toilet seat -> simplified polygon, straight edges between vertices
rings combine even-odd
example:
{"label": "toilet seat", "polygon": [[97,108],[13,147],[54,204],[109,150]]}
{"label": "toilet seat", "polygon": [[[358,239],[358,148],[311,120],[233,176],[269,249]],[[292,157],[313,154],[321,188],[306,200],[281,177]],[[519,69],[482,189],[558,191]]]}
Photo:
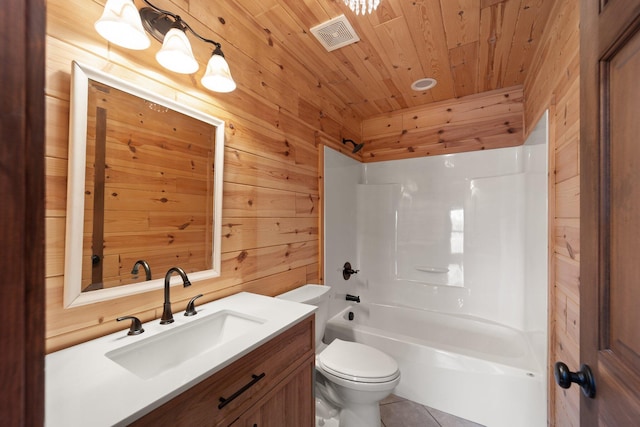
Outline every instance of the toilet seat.
{"label": "toilet seat", "polygon": [[400,374],[398,366],[395,360],[383,352],[369,346],[354,342],[344,341],[336,338],[332,343],[327,346],[322,352],[317,355],[316,362],[319,368],[327,373],[342,379],[355,382],[368,383],[384,383],[395,380]]}

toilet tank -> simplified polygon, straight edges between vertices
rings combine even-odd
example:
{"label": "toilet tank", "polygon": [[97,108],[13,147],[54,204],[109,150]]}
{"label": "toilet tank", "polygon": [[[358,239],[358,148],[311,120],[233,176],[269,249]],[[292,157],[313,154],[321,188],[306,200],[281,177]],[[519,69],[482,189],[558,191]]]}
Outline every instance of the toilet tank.
{"label": "toilet tank", "polygon": [[318,349],[324,335],[325,327],[328,320],[330,288],[329,286],[314,284],[308,284],[279,295],[275,297],[296,302],[317,306],[315,314],[315,333],[316,349]]}

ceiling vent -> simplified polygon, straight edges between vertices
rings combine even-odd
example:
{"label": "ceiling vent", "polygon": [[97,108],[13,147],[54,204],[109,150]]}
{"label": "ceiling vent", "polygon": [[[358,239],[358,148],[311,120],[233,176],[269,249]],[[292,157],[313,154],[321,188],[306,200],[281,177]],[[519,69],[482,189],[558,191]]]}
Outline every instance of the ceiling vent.
{"label": "ceiling vent", "polygon": [[313,35],[317,38],[327,51],[332,51],[345,46],[359,41],[360,39],[351,25],[344,15],[340,15],[340,16],[320,24],[310,29]]}

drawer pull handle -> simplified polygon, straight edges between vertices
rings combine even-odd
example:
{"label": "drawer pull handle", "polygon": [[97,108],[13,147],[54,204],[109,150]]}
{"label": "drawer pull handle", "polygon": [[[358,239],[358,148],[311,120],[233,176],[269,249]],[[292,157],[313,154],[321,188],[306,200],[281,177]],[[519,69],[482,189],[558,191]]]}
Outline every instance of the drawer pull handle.
{"label": "drawer pull handle", "polygon": [[260,380],[266,376],[264,372],[259,375],[252,374],[252,380],[234,393],[230,397],[226,399],[223,397],[219,397],[220,404],[217,406],[220,410],[247,390],[255,384]]}

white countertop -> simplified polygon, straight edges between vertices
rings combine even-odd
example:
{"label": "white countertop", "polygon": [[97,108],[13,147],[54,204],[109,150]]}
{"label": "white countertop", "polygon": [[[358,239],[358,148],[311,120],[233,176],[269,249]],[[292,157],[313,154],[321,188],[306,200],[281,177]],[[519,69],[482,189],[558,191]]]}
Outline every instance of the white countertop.
{"label": "white countertop", "polygon": [[[45,425],[51,427],[73,427],[126,425],[163,404],[209,376],[232,363],[306,317],[315,310],[314,306],[243,292],[196,307],[198,314],[191,317],[184,316],[182,311],[174,314],[175,323],[160,326],[158,318],[142,325],[146,332],[136,336],[127,335],[130,321],[122,322],[123,329],[118,332],[47,355],[45,359]],[[105,353],[197,320],[223,310],[229,310],[266,320],[262,325],[212,350],[193,357],[187,361],[152,378],[143,380],[107,357]]]}

